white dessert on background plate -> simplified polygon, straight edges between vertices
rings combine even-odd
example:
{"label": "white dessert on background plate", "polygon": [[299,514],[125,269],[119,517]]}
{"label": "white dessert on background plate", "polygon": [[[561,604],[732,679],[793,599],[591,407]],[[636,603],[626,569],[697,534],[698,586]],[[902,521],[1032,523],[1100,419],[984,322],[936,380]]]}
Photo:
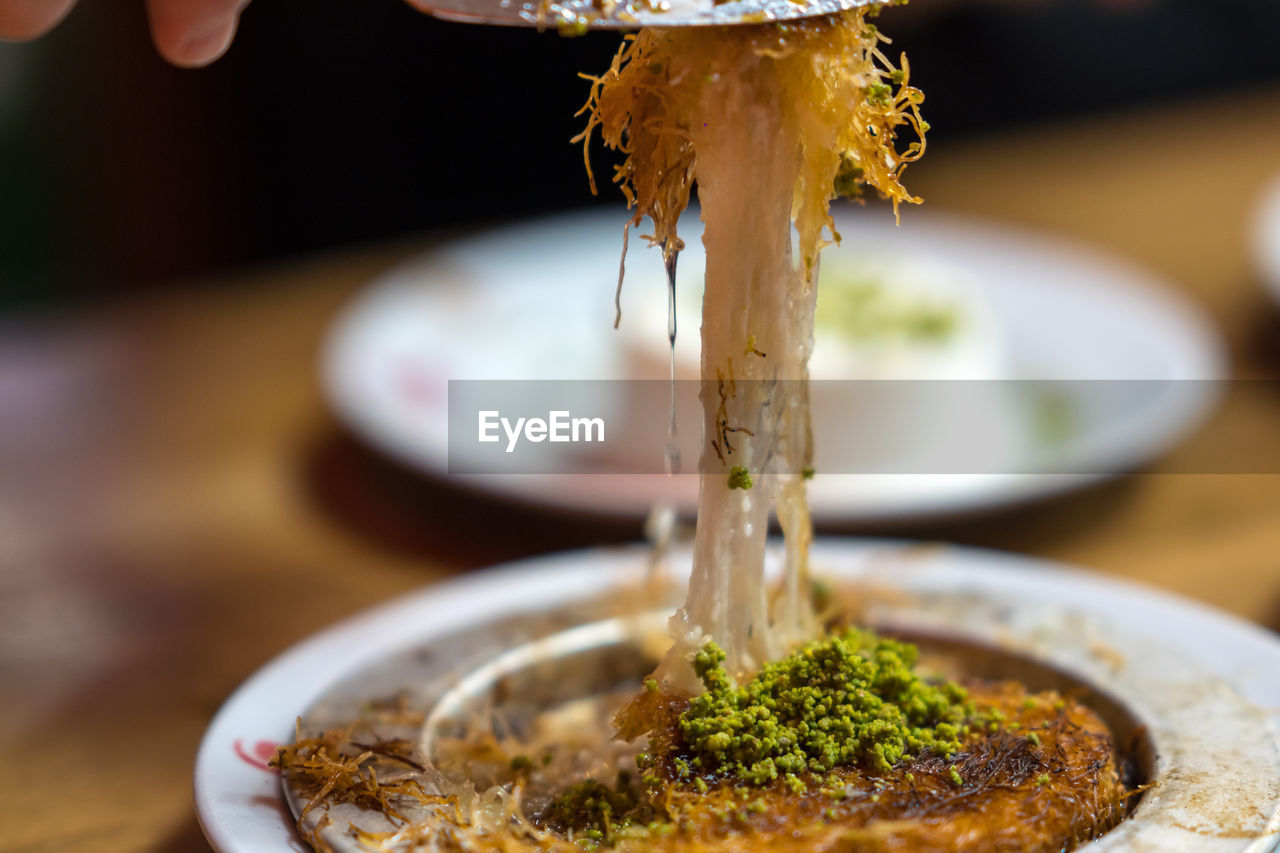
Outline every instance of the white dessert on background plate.
{"label": "white dessert on background plate", "polygon": [[820,276],[815,325],[815,344],[810,369],[812,379],[981,380],[1005,378],[1006,366],[999,331],[977,285],[966,272],[934,261],[841,253],[837,248],[824,257]]}
{"label": "white dessert on background plate", "polygon": [[[834,248],[825,251],[819,278],[813,353],[810,362],[817,471],[829,473],[982,473],[1007,467],[1009,452],[1019,443],[1019,425],[1006,388],[998,381],[1012,376],[998,321],[986,302],[980,283],[967,270],[930,258],[902,257],[900,253]],[[666,285],[660,265],[632,251],[624,285],[621,330],[626,340],[628,374],[636,379],[664,379],[670,376]],[[698,328],[702,296],[701,247],[691,234],[679,262],[675,372],[679,380],[697,380],[700,360]],[[699,436],[689,434],[698,423],[694,407],[687,400],[678,413],[684,459],[695,458]]]}

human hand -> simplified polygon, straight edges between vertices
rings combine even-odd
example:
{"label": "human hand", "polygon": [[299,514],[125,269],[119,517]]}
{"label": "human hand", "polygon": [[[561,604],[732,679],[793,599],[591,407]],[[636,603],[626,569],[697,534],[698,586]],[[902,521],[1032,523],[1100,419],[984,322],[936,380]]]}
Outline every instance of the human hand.
{"label": "human hand", "polygon": [[[146,0],[153,38],[160,53],[173,64],[184,67],[200,67],[213,62],[227,50],[235,34],[240,14],[250,0]],[[37,37],[51,29],[64,18],[75,4],[76,0],[0,0],[0,39],[24,40]]]}
{"label": "human hand", "polygon": [[[236,31],[241,13],[251,0],[146,0],[153,38],[160,53],[173,64],[184,67],[201,67],[219,58],[229,47]],[[0,39],[23,40],[34,38],[50,30],[68,14],[77,0],[0,0]],[[1093,0],[1101,5],[1122,8],[1146,5],[1154,0]],[[430,3],[425,0],[407,0],[408,4],[428,12]],[[1046,0],[995,0],[1021,6]],[[930,7],[950,5],[945,0],[931,0]]]}

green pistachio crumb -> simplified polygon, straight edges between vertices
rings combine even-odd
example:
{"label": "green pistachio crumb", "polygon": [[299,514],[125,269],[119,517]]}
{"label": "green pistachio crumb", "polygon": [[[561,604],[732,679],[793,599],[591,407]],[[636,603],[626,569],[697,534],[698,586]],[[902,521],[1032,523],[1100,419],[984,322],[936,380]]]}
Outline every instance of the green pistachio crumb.
{"label": "green pistachio crumb", "polygon": [[731,467],[728,477],[728,487],[731,489],[739,489],[748,490],[752,488],[753,482],[752,478],[746,467],[741,465]]}
{"label": "green pistachio crumb", "polygon": [[593,779],[588,779],[567,789],[550,805],[549,814],[553,822],[577,832],[580,837],[596,841],[611,839],[620,826],[615,820],[616,816],[624,815],[637,805],[635,796],[627,789],[613,789]]}
{"label": "green pistachio crumb", "polygon": [[563,19],[557,23],[557,28],[560,35],[566,37],[579,37],[585,35],[588,31],[588,25],[586,20],[576,16],[572,18]]}
{"label": "green pistachio crumb", "polygon": [[837,196],[857,199],[861,194],[865,172],[852,151],[842,152],[837,174],[834,183],[834,191]]}
{"label": "green pistachio crumb", "polygon": [[951,683],[931,684],[912,671],[918,654],[915,646],[854,629],[807,645],[782,660],[767,664],[750,682],[737,687],[723,669],[724,652],[711,642],[694,657],[693,667],[707,691],[693,699],[678,721],[684,742],[708,772],[727,774],[750,785],[763,785],[781,777],[790,786],[803,785],[802,774],[822,776],[838,766],[864,766],[885,772],[909,757],[930,753],[949,755],[960,749],[960,723],[974,712],[963,689]]}

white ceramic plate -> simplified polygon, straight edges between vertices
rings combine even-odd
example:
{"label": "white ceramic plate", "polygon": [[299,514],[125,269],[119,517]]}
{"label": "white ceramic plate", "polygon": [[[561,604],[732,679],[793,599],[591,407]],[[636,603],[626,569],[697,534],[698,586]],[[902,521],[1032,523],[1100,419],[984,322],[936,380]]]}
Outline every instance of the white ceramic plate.
{"label": "white ceramic plate", "polygon": [[[358,295],[335,322],[321,358],[323,383],[333,409],[355,433],[400,462],[442,478],[448,470],[447,383],[449,379],[607,379],[634,376],[634,334],[613,331],[614,300],[624,212],[589,211],[517,226],[451,244],[384,276]],[[828,266],[860,257],[858,253],[901,254],[971,280],[988,311],[1009,364],[1002,374],[1015,379],[1083,379],[1199,380],[1220,378],[1223,360],[1218,339],[1203,318],[1164,284],[1142,271],[1080,247],[1000,226],[906,210],[899,228],[887,211],[840,207],[835,218],[845,241],[827,250]],[[1170,448],[1203,420],[1215,400],[1212,382],[1172,382],[1119,417],[1086,415],[1070,438],[1040,450],[1039,464],[1014,469],[1026,474],[819,475],[809,489],[812,514],[821,523],[896,521],[969,513],[1052,495],[1140,465]],[[666,502],[690,514],[696,502],[696,477],[566,475],[454,475],[449,482],[490,494],[578,512],[642,517],[655,502]],[[653,320],[642,300],[666,301],[660,258],[632,234],[622,323]],[[697,270],[703,263],[692,220],[682,269]],[[1026,417],[1008,425],[1010,433],[1029,434],[1034,427]],[[684,319],[682,335],[696,335],[697,320]]]}
{"label": "white ceramic plate", "polygon": [[1256,215],[1254,237],[1254,246],[1256,259],[1263,282],[1278,305],[1280,305],[1280,175],[1272,180],[1263,193]]}
{"label": "white ceramic plate", "polygon": [[[1129,706],[1151,727],[1168,777],[1144,801],[1131,827],[1108,834],[1102,849],[1263,851],[1275,844],[1280,800],[1280,762],[1274,733],[1280,718],[1280,641],[1269,632],[1191,601],[1096,574],[1011,555],[971,549],[911,546],[892,542],[827,539],[814,546],[814,565],[823,575],[906,591],[916,604],[891,603],[875,622],[937,629],[1015,648],[1083,678]],[[645,571],[647,550],[636,547],[559,554],[485,570],[408,595],[344,621],[299,644],[261,669],[230,697],[208,728],[196,762],[195,791],[199,819],[212,845],[223,853],[272,853],[307,850],[294,833],[277,774],[265,764],[276,745],[290,739],[295,719],[337,681],[398,652],[423,646],[462,629],[596,595]],[[1217,799],[1240,806],[1235,836],[1178,835],[1225,819],[1204,812]],[[1163,847],[1129,842],[1152,831],[1168,833]],[[1190,812],[1176,811],[1179,784],[1193,803]],[[673,558],[673,567],[688,564],[687,552]]]}

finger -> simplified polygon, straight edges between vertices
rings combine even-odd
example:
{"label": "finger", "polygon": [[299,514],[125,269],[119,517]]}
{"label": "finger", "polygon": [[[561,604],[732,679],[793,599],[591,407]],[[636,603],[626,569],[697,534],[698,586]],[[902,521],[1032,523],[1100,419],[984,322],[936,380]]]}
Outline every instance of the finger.
{"label": "finger", "polygon": [[427,0],[405,0],[406,3],[418,11],[425,13],[430,14],[432,10],[432,4]]}
{"label": "finger", "polygon": [[0,0],[0,39],[11,39],[22,40],[34,38],[48,31],[61,21],[75,4],[75,0]]}
{"label": "finger", "polygon": [[234,38],[240,14],[250,0],[147,0],[153,38],[160,53],[171,63],[184,67],[199,67],[209,64],[224,54]]}

